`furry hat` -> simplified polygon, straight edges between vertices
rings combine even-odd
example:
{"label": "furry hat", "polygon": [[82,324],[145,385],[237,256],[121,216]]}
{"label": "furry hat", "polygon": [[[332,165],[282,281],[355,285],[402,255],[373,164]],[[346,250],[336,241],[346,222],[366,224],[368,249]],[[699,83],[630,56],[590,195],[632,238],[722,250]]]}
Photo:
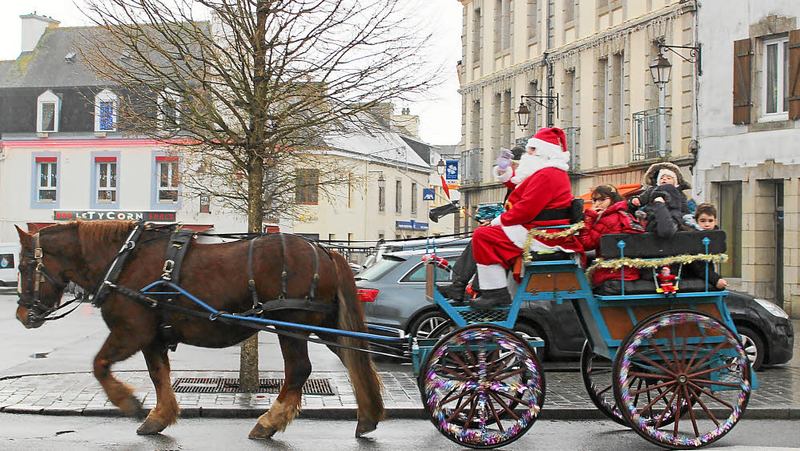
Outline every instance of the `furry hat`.
{"label": "furry hat", "polygon": [[679,190],[684,190],[692,188],[689,182],[684,177],[679,167],[673,163],[665,162],[658,162],[660,163],[655,163],[648,168],[644,175],[643,182],[644,185],[653,186],[658,186],[658,177],[659,173],[662,169],[666,169],[676,174],[677,178],[677,186]]}

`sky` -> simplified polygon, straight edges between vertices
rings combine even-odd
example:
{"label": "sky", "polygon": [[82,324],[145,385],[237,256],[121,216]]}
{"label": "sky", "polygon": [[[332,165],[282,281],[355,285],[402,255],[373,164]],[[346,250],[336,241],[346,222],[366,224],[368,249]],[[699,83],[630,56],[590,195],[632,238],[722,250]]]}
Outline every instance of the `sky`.
{"label": "sky", "polygon": [[[404,107],[410,108],[412,114],[420,115],[420,137],[428,143],[442,145],[459,143],[461,135],[461,98],[457,91],[458,83],[456,72],[456,63],[461,57],[461,36],[462,5],[456,0],[427,0],[418,10],[421,19],[428,22],[433,34],[431,42],[430,58],[432,63],[444,68],[443,83],[424,95],[420,101],[410,103],[400,103],[395,105],[397,113]],[[91,25],[79,10],[83,0],[0,0],[0,8],[3,12],[0,16],[0,60],[16,59],[20,51],[21,28],[19,16],[35,12],[41,15],[49,16],[61,22],[60,26],[70,26]]]}

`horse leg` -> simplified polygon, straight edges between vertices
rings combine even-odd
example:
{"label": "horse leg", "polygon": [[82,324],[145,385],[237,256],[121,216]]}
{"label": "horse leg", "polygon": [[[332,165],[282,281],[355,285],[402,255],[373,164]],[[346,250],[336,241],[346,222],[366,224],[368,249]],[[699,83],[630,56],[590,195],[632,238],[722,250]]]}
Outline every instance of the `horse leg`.
{"label": "horse leg", "polygon": [[170,365],[166,347],[156,341],[142,349],[151,379],[155,387],[157,400],[155,408],[151,410],[146,419],[137,430],[138,435],[150,435],[159,433],[168,426],[174,424],[177,420],[179,409],[171,384],[170,375]]}
{"label": "horse leg", "polygon": [[285,368],[285,381],[275,402],[267,412],[261,416],[249,435],[249,439],[267,439],[279,431],[284,431],[290,422],[296,417],[300,410],[302,392],[302,388],[312,370],[308,354],[308,346],[307,341],[280,335],[279,339]]}
{"label": "horse leg", "polygon": [[108,399],[126,415],[144,419],[144,411],[140,402],[135,396],[132,388],[118,380],[111,372],[111,366],[115,363],[125,360],[137,352],[141,346],[129,336],[125,337],[116,335],[112,331],[95,357],[93,364],[93,373],[107,395]]}

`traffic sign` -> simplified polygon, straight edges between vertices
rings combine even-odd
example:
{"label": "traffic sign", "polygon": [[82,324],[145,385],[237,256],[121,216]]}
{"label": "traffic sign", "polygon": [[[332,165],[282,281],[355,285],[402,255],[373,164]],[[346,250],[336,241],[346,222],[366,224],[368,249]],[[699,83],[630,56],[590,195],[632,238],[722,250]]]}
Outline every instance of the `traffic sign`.
{"label": "traffic sign", "polygon": [[434,201],[435,199],[435,192],[433,188],[423,188],[423,201]]}

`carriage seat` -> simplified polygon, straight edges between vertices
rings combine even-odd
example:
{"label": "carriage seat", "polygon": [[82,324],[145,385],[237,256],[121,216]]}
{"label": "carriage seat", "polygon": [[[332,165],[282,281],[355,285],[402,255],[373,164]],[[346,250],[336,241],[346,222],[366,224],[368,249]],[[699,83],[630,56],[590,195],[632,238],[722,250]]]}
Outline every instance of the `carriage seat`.
{"label": "carriage seat", "polygon": [[[706,236],[710,240],[707,253],[712,254],[718,254],[726,252],[726,236],[724,231],[718,230],[711,231],[691,231],[679,232],[671,239],[662,239],[651,233],[637,234],[612,234],[601,237],[599,249],[599,253],[606,259],[620,258],[621,254],[618,245],[619,240],[626,242],[621,256],[633,258],[660,258],[679,255],[706,254],[706,248],[702,241]],[[653,294],[656,288],[653,278],[652,271],[641,270],[642,278],[638,280],[625,282],[625,294]],[[688,277],[684,273],[679,282],[679,292],[695,292],[706,291],[705,278]],[[595,293],[601,295],[617,295],[621,293],[621,280],[608,280],[594,288]],[[718,291],[715,287],[709,286],[707,291]]]}

